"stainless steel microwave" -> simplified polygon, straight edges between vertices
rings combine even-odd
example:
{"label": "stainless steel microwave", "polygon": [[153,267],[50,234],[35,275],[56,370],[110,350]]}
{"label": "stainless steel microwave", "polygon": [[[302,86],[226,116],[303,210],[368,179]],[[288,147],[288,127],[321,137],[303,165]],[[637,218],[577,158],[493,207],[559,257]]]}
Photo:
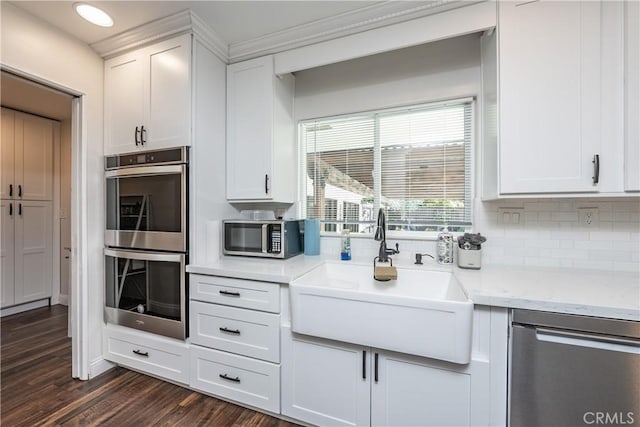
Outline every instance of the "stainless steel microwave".
{"label": "stainless steel microwave", "polygon": [[223,254],[228,255],[234,255],[269,258],[286,259],[301,253],[303,249],[300,221],[296,220],[224,220],[223,225]]}

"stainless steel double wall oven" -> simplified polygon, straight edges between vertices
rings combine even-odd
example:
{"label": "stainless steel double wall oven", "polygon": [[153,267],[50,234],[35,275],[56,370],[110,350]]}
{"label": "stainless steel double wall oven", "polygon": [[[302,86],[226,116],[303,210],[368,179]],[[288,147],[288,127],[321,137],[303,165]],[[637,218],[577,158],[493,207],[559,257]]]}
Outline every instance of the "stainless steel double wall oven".
{"label": "stainless steel double wall oven", "polygon": [[188,148],[182,147],[173,149],[110,156],[105,158],[106,198],[105,262],[105,321],[180,339],[186,339],[186,267],[188,252]]}

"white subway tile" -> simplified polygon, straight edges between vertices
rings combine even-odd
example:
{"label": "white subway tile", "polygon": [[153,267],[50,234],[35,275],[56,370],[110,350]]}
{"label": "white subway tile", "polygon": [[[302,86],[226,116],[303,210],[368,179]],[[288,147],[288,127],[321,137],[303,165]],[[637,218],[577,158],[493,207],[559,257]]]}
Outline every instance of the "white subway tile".
{"label": "white subway tile", "polygon": [[630,232],[637,232],[640,228],[640,223],[630,222],[614,222],[613,225],[613,231]]}
{"label": "white subway tile", "polygon": [[558,240],[539,239],[537,240],[526,240],[525,243],[525,247],[534,248],[560,248],[560,241]]}
{"label": "white subway tile", "polygon": [[576,211],[572,212],[552,212],[552,213],[551,217],[552,221],[570,221],[574,222],[578,221],[578,213],[579,212]]}
{"label": "white subway tile", "polygon": [[536,239],[540,236],[536,229],[527,229],[517,228],[519,229],[506,230],[505,237],[511,239]]}
{"label": "white subway tile", "polygon": [[561,265],[561,267],[566,268],[574,268],[574,261],[569,259],[560,259]]}
{"label": "white subway tile", "polygon": [[575,249],[603,250],[608,249],[613,249],[613,242],[608,240],[593,241],[589,240],[590,241],[578,241],[574,242]]}
{"label": "white subway tile", "polygon": [[602,240],[621,241],[630,240],[630,233],[620,232],[597,231],[593,231],[589,233],[589,240]]}
{"label": "white subway tile", "polygon": [[573,241],[582,240],[588,240],[590,237],[590,233],[581,231],[558,231],[554,236],[555,238],[563,240],[575,240]]}
{"label": "white subway tile", "polygon": [[589,259],[594,260],[610,261],[619,262],[631,262],[631,252],[619,251],[597,250],[589,250]]}
{"label": "white subway tile", "polygon": [[640,212],[640,201],[617,201],[612,203],[613,209],[616,212]]}
{"label": "white subway tile", "polygon": [[636,212],[622,211],[617,211],[613,212],[614,221],[619,222],[636,222],[636,223],[640,222],[640,213]]}
{"label": "white subway tile", "polygon": [[550,221],[551,219],[551,212],[549,211],[541,211],[543,212],[538,212],[538,221]]}
{"label": "white subway tile", "polygon": [[501,246],[505,248],[509,248],[524,247],[524,241],[519,239],[501,238],[496,238],[498,239],[493,239],[492,244],[492,245]]}
{"label": "white subway tile", "polygon": [[560,248],[563,249],[571,249],[575,247],[575,243],[579,242],[578,241],[568,240],[560,240]]}
{"label": "white subway tile", "polygon": [[543,267],[562,267],[562,263],[561,259],[529,257],[525,259],[525,265]]}
{"label": "white subway tile", "polygon": [[508,254],[513,256],[534,257],[538,257],[540,252],[540,248],[530,247],[526,247],[522,248],[513,248],[508,251]]}
{"label": "white subway tile", "polygon": [[552,256],[555,258],[568,258],[576,260],[584,260],[588,259],[588,251],[581,249],[552,249]]}
{"label": "white subway tile", "polygon": [[628,251],[633,252],[640,252],[640,242],[636,239],[631,238],[633,239],[629,241],[619,241],[615,243],[616,248],[620,250]]}
{"label": "white subway tile", "polygon": [[614,263],[610,261],[594,261],[590,260],[588,261],[578,260],[574,260],[574,268],[579,269],[602,270],[612,271],[613,269]]}
{"label": "white subway tile", "polygon": [[613,266],[614,271],[639,272],[640,272],[640,263],[634,262],[614,262],[614,268]]}

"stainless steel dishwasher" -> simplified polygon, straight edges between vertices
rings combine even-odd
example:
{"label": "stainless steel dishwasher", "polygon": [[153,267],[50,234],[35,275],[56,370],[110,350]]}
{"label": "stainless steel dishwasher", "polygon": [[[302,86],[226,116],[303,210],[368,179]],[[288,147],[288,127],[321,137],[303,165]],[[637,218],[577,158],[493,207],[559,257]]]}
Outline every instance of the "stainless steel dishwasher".
{"label": "stainless steel dishwasher", "polygon": [[512,323],[510,371],[510,426],[570,426],[609,425],[640,425],[640,322],[618,320],[516,309],[513,313]]}

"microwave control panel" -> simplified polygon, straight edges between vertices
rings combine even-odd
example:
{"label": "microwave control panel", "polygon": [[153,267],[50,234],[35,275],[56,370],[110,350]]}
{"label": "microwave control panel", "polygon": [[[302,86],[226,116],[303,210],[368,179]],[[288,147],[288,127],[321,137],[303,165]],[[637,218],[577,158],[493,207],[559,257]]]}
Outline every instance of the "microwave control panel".
{"label": "microwave control panel", "polygon": [[282,240],[281,235],[281,225],[274,225],[271,227],[270,240],[270,253],[281,253],[281,244]]}

